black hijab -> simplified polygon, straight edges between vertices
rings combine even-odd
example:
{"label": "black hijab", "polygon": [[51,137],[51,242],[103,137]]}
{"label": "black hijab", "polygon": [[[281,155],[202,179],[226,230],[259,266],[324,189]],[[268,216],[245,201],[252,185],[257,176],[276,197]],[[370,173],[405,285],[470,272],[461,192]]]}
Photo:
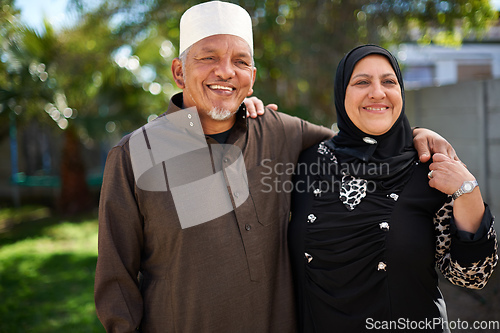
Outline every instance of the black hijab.
{"label": "black hijab", "polygon": [[[355,48],[345,55],[338,65],[335,80],[335,103],[339,133],[326,144],[334,149],[344,167],[348,168],[347,172],[355,177],[377,181],[382,188],[389,189],[394,189],[404,184],[410,176],[410,166],[415,159],[417,154],[413,146],[413,139],[412,130],[404,111],[405,105],[403,78],[397,61],[391,53],[383,48],[375,45],[363,45]],[[362,58],[374,54],[379,54],[386,57],[394,70],[401,88],[401,92],[403,100],[401,114],[388,132],[378,136],[368,135],[355,126],[348,116],[345,107],[346,90],[355,66]]]}

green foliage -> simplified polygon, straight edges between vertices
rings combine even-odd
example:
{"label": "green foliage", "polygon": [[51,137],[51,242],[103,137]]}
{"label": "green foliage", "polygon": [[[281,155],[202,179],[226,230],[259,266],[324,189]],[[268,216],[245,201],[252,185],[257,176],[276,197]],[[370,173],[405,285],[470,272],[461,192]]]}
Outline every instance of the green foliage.
{"label": "green foliage", "polygon": [[[97,10],[94,14],[82,13],[76,26],[57,32],[46,21],[44,32],[39,32],[18,23],[18,19],[12,15],[11,29],[5,30],[4,40],[0,56],[4,60],[1,64],[6,71],[0,75],[0,117],[4,117],[13,111],[17,116],[17,121],[21,126],[32,119],[51,124],[55,131],[71,126],[76,127],[83,142],[89,138],[101,140],[107,136],[111,130],[117,129],[121,133],[134,129],[145,123],[151,106],[158,107],[160,97],[155,98],[145,91],[132,72],[119,67],[112,57],[112,53],[125,42],[113,34],[108,17]],[[107,126],[112,123],[112,127]]]}
{"label": "green foliage", "polygon": [[[258,74],[254,93],[266,102],[278,102],[282,111],[303,116],[308,119],[328,125],[333,121],[333,77],[338,62],[345,52],[358,44],[367,43],[380,44],[387,47],[405,41],[414,41],[455,46],[467,37],[479,37],[497,20],[497,14],[491,7],[488,0],[467,1],[463,0],[444,1],[438,0],[425,0],[413,1],[399,0],[369,1],[365,0],[297,1],[240,0],[234,1],[248,10],[254,21],[254,34],[255,56]],[[123,20],[114,31],[132,46],[133,53],[156,69],[158,82],[175,87],[169,71],[171,57],[166,57],[160,62],[157,54],[151,54],[150,49],[157,50],[162,41],[169,41],[175,48],[178,44],[178,24],[181,14],[192,5],[201,1],[183,1],[160,0],[147,2],[145,6],[151,5],[150,9],[143,12],[143,20],[134,14],[136,1],[126,1],[127,5],[121,7],[121,15],[135,19]]]}
{"label": "green foliage", "polygon": [[[120,134],[134,129],[145,123],[150,115],[157,115],[163,112],[171,95],[178,91],[170,72],[171,61],[177,54],[179,18],[185,10],[201,1],[161,0],[102,0],[98,2],[81,0],[70,0],[69,8],[75,12],[76,25],[56,33],[47,22],[42,34],[16,24],[15,14],[3,12],[1,34],[9,42],[3,44],[2,58],[7,60],[0,64],[7,72],[0,74],[0,103],[4,103],[4,112],[14,110],[24,119],[34,115],[55,124],[43,111],[50,104],[63,113],[65,107],[73,109],[75,116],[68,118],[69,126],[76,126],[82,139],[107,137],[111,128]],[[488,0],[417,0],[385,0],[381,1],[355,0],[306,1],[292,0],[242,0],[234,1],[248,10],[254,21],[255,58],[258,71],[255,94],[268,103],[277,101],[282,111],[302,115],[308,119],[328,125],[334,120],[333,103],[333,78],[337,63],[346,51],[361,43],[376,43],[387,47],[405,41],[413,41],[458,46],[464,38],[479,38],[495,22],[498,13],[492,9]],[[40,73],[28,70],[44,64],[47,81],[40,82]],[[11,25],[5,24],[8,15]]]}
{"label": "green foliage", "polygon": [[[104,0],[100,1],[70,0],[69,8],[74,11],[75,25],[56,32],[47,21],[44,30],[40,32],[19,23],[19,12],[14,6],[14,0],[2,0],[0,12],[0,138],[5,137],[8,130],[8,116],[15,114],[20,125],[33,119],[50,124],[56,131],[73,126],[82,141],[103,140],[112,135],[116,138],[143,125],[151,115],[165,112],[169,97],[178,90],[170,73],[171,60],[176,57],[179,40],[179,18],[186,9],[202,1],[184,0]],[[333,79],[337,63],[346,51],[361,43],[376,43],[387,47],[403,41],[414,41],[457,46],[464,38],[479,38],[498,19],[488,0],[416,0],[384,0],[380,1],[354,0],[303,1],[295,0],[241,0],[236,2],[248,10],[254,21],[254,38],[257,79],[254,93],[267,103],[278,102],[281,110],[326,125],[334,121],[333,98]],[[102,328],[95,317],[92,296],[93,274],[95,266],[97,226],[94,219],[77,223],[47,217],[46,209],[27,213],[0,211],[0,299],[0,332],[101,332]]]}
{"label": "green foliage", "polygon": [[97,255],[97,222],[94,216],[84,217],[66,220],[50,216],[50,211],[43,207],[25,207],[21,209],[0,209],[0,296],[2,300],[0,304],[0,332],[104,332],[103,328],[96,317],[93,298],[93,288],[94,274]]}
{"label": "green foliage", "polygon": [[[260,71],[265,70],[256,86],[256,94],[272,100],[277,97],[280,106],[293,113],[305,108],[309,110],[307,119],[329,125],[333,120],[333,79],[338,62],[345,53],[356,45],[367,43],[379,44],[387,47],[406,41],[415,41],[456,46],[463,38],[484,32],[497,19],[497,14],[486,0],[472,2],[460,0],[454,1],[411,1],[393,0],[375,1],[357,0],[353,1],[338,0],[330,1],[256,1],[253,6],[247,7],[258,22],[255,29],[255,39],[257,64]],[[239,3],[245,6],[246,0]]]}

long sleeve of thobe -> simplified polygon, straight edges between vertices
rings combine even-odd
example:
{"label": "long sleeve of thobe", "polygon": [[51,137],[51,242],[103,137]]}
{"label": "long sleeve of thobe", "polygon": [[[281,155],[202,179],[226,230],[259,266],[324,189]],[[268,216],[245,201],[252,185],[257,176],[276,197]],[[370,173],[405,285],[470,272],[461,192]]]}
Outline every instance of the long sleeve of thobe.
{"label": "long sleeve of thobe", "polygon": [[97,264],[95,282],[95,303],[98,316],[107,332],[134,332],[139,326],[142,318],[143,302],[139,288],[138,277],[143,243],[142,232],[143,220],[136,200],[132,167],[128,153],[122,146],[116,146],[109,152],[104,173],[103,186],[101,192],[99,218],[99,235],[98,248],[99,256]]}

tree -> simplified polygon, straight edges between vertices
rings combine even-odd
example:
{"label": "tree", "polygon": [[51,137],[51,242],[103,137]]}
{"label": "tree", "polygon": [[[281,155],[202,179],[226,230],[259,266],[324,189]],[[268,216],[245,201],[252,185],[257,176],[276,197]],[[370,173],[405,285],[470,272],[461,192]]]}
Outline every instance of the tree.
{"label": "tree", "polygon": [[[172,94],[178,91],[170,72],[171,61],[176,56],[179,42],[179,18],[185,10],[201,1],[187,0],[102,0],[98,2],[82,0],[69,0],[69,10],[74,13],[75,25],[56,32],[47,21],[44,31],[40,33],[18,23],[18,13],[12,5],[14,0],[4,0],[5,4],[0,12],[0,34],[2,42],[0,53],[0,120],[13,112],[21,122],[34,118],[52,125],[55,131],[64,131],[67,145],[62,165],[70,166],[62,174],[63,208],[75,212],[86,208],[79,205],[85,188],[83,163],[78,148],[82,142],[87,145],[105,140],[111,135],[118,137],[141,126],[151,117],[163,113]],[[333,77],[338,62],[346,51],[360,43],[374,43],[389,47],[403,41],[455,45],[468,36],[480,37],[497,18],[497,13],[492,9],[488,0],[420,0],[416,1],[402,0],[363,1],[359,0],[326,0],[310,1],[288,0],[241,0],[236,2],[248,10],[255,23],[254,33],[255,57],[258,72],[255,94],[266,102],[278,102],[281,110],[326,125],[333,123]],[[6,131],[3,120],[0,124],[0,138]]]}
{"label": "tree", "polygon": [[56,33],[49,23],[45,21],[45,31],[39,32],[18,23],[14,14],[10,18],[11,27],[4,30],[2,50],[2,56],[5,60],[5,74],[0,80],[0,102],[2,106],[2,116],[15,113],[20,127],[32,120],[48,124],[56,131],[63,131],[62,159],[60,167],[61,185],[61,195],[57,203],[62,213],[69,214],[79,213],[88,209],[92,203],[85,176],[85,167],[81,152],[82,141],[89,145],[101,141],[115,129],[121,129],[122,122],[125,129],[140,126],[145,122],[140,110],[150,104],[142,87],[135,79],[133,73],[123,69],[113,62],[112,53],[124,42],[113,38],[108,21],[98,14],[81,15],[79,25]]}
{"label": "tree", "polygon": [[372,43],[388,47],[407,41],[416,40],[422,43],[457,44],[466,36],[483,32],[496,20],[496,12],[491,9],[488,1],[412,1],[390,0],[382,1],[334,0],[332,1],[268,1],[263,4],[256,3],[256,8],[253,12],[259,16],[259,22],[256,28],[258,63],[270,76],[256,89],[257,93],[269,91],[278,98],[278,102],[298,115],[329,125],[334,121],[333,94],[333,79],[337,65],[344,53],[359,44]]}
{"label": "tree", "polygon": [[[497,19],[497,13],[491,6],[489,0],[445,0],[384,0],[380,1],[358,0],[320,0],[316,1],[282,0],[243,0],[234,1],[248,10],[255,22],[254,36],[255,56],[258,69],[258,80],[255,88],[256,94],[267,101],[277,101],[283,110],[317,122],[328,124],[333,121],[333,77],[338,62],[346,51],[359,44],[373,43],[388,47],[407,41],[458,46],[464,37],[479,38]],[[155,30],[155,39],[167,39],[176,47],[178,43],[178,22],[184,10],[201,1],[181,1],[175,0],[139,1],[129,0],[121,9],[121,15],[128,18],[119,22],[116,29],[118,35],[139,36],[146,31]],[[146,48],[154,47],[150,39],[133,45],[133,50],[139,54]],[[168,73],[159,68],[153,59],[148,59],[166,81],[173,84]],[[142,10],[137,11],[140,2]]]}

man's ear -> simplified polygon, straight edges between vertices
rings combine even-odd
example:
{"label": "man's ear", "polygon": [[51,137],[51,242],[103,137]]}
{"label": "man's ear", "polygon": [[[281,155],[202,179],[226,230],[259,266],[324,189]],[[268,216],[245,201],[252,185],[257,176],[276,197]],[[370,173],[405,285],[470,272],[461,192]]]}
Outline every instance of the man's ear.
{"label": "man's ear", "polygon": [[255,66],[253,69],[252,82],[252,84],[247,95],[247,97],[251,96],[253,93],[253,86],[255,82],[256,78],[256,73],[257,69]]}
{"label": "man's ear", "polygon": [[176,84],[180,89],[184,89],[186,87],[185,86],[182,63],[179,58],[175,58],[172,62],[172,66],[171,68],[174,80]]}

